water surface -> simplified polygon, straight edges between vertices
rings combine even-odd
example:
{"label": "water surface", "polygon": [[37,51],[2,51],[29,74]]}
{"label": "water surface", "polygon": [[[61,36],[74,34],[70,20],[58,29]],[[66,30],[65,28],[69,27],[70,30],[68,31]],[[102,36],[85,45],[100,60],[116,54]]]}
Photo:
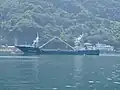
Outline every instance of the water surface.
{"label": "water surface", "polygon": [[0,90],[120,90],[120,56],[68,56],[62,55],[44,55],[42,56],[0,56]]}

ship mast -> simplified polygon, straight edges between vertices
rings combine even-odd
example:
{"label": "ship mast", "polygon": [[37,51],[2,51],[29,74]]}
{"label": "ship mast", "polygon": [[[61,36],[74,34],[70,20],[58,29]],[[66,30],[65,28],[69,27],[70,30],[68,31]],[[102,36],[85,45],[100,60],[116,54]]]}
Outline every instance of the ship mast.
{"label": "ship mast", "polygon": [[39,47],[39,35],[37,31],[37,36],[35,40],[33,42],[32,46],[37,47]]}
{"label": "ship mast", "polygon": [[18,45],[18,43],[17,38],[14,38],[14,45]]}

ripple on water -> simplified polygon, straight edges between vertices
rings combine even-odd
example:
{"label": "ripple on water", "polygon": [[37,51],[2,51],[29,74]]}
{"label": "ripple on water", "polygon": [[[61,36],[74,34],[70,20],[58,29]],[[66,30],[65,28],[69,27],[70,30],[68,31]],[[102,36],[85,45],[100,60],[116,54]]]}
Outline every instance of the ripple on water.
{"label": "ripple on water", "polygon": [[68,85],[64,86],[67,88],[76,88],[76,86]]}
{"label": "ripple on water", "polygon": [[120,73],[120,70],[116,70],[117,73]]}
{"label": "ripple on water", "polygon": [[94,84],[94,81],[90,80],[92,81],[88,81],[90,85],[91,84]]}
{"label": "ripple on water", "polygon": [[100,84],[102,82],[99,81],[97,81],[95,82]]}
{"label": "ripple on water", "polygon": [[57,90],[59,88],[52,88],[52,90]]}
{"label": "ripple on water", "polygon": [[120,82],[112,82],[115,84],[120,85]]}
{"label": "ripple on water", "polygon": [[108,81],[112,81],[112,78],[107,77],[107,79]]}

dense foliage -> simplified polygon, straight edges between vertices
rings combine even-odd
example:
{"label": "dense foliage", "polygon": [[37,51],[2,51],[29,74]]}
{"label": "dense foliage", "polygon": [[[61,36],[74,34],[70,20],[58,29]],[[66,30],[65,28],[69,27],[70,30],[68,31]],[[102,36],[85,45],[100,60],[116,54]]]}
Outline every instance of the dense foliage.
{"label": "dense foliage", "polygon": [[18,42],[22,44],[23,44],[26,40],[29,44],[33,38],[34,39],[36,35],[36,32],[39,32],[41,40],[41,42],[45,40],[47,40],[53,37],[54,36],[58,36],[68,41],[73,41],[74,37],[78,37],[81,33],[86,33],[86,37],[84,39],[85,42],[90,42],[95,43],[99,42],[103,43],[116,44],[120,43],[120,1],[118,0],[6,0],[5,2],[0,5],[0,31],[1,41],[5,41],[9,43],[13,43],[13,40],[15,37],[18,38]]}

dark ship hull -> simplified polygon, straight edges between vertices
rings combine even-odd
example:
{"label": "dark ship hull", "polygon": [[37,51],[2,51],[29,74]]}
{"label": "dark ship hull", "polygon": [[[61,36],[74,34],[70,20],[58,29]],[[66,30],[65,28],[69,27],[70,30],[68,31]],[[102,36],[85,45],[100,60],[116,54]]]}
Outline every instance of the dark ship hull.
{"label": "dark ship hull", "polygon": [[98,50],[60,50],[54,49],[56,50],[50,49],[42,49],[31,46],[14,46],[17,48],[21,50],[24,54],[25,55],[99,55],[100,53],[100,51]]}

